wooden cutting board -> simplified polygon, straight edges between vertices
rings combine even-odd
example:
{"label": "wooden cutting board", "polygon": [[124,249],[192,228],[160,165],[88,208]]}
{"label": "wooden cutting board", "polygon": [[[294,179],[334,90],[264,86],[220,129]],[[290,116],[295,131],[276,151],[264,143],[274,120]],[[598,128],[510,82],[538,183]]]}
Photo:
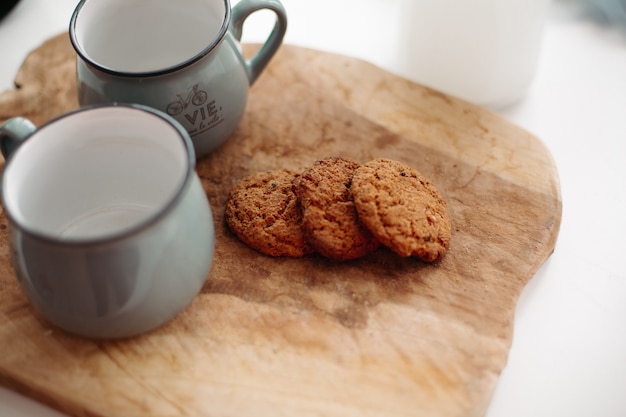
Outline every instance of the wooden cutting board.
{"label": "wooden cutting board", "polygon": [[[203,290],[193,303],[172,321],[150,334],[124,341],[90,341],[71,336],[45,322],[33,311],[17,286],[8,256],[6,216],[0,216],[0,383],[74,416],[105,417],[254,416],[484,416],[511,343],[515,305],[522,289],[553,250],[561,219],[560,184],[553,159],[539,139],[488,111],[415,84],[356,59],[285,45],[252,89],[245,117],[235,135],[217,152],[199,161],[197,167],[214,210],[217,238],[215,260]],[[249,173],[280,167],[300,169],[328,155],[345,155],[364,162],[376,157],[387,157],[407,162],[432,180],[447,199],[453,224],[452,246],[443,261],[431,265],[397,256],[383,249],[361,260],[340,264],[314,256],[303,259],[276,259],[260,255],[237,241],[224,227],[223,212],[227,193],[233,184]],[[30,54],[16,78],[17,89],[0,94],[0,119],[26,114],[37,124],[75,107],[74,56],[66,34],[61,34]]]}

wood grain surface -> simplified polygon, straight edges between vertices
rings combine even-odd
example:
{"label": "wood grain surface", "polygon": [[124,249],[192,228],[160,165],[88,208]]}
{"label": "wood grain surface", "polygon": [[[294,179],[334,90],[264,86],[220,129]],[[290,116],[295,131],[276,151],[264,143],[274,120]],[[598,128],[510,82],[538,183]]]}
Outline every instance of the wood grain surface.
{"label": "wood grain surface", "polygon": [[[77,338],[50,325],[33,310],[17,286],[9,258],[6,216],[0,214],[0,383],[74,416],[105,417],[253,416],[484,416],[511,344],[515,305],[522,289],[554,249],[561,218],[560,186],[553,158],[539,139],[488,111],[415,84],[359,60],[285,44],[251,90],[246,114],[234,136],[219,150],[198,162],[197,169],[213,208],[217,234],[215,260],[202,292],[177,318],[147,335],[120,341],[93,341]],[[450,249],[443,261],[431,265],[381,249],[364,259],[341,264],[316,256],[297,259],[269,258],[246,247],[230,234],[222,221],[225,202],[230,186],[249,173],[280,167],[300,169],[328,155],[350,156],[362,162],[381,156],[406,162],[431,179],[447,199],[454,229]],[[0,121],[15,115],[28,115],[37,125],[76,106],[74,72],[75,59],[66,34],[60,34],[29,55],[16,79],[17,88],[0,94]]]}

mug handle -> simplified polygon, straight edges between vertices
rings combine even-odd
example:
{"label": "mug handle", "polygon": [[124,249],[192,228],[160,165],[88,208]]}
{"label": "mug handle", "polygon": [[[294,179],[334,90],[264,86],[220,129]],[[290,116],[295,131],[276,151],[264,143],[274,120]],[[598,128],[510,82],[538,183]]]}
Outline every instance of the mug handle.
{"label": "mug handle", "polygon": [[29,120],[23,117],[14,117],[7,120],[4,124],[0,125],[0,150],[6,162],[20,145],[24,142],[26,138],[36,130],[36,126]]}
{"label": "mug handle", "polygon": [[231,25],[230,30],[238,42],[241,42],[244,22],[251,14],[262,9],[268,9],[272,11],[276,14],[276,21],[272,31],[267,39],[256,54],[250,60],[246,60],[246,69],[250,85],[252,85],[267,65],[280,46],[286,32],[287,26],[287,19],[286,12],[282,4],[277,0],[242,0],[232,7],[231,14]]}

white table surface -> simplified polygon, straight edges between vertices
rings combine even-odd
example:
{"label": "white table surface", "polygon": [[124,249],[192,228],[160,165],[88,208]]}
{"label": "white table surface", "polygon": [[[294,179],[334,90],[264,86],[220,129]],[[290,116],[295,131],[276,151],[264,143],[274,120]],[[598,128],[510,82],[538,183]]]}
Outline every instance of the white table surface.
{"label": "white table surface", "polygon": [[[626,29],[602,25],[579,15],[574,0],[555,0],[547,24],[538,72],[525,100],[500,112],[502,116],[533,133],[545,142],[555,158],[561,181],[563,204],[562,225],[555,252],[526,287],[517,305],[513,343],[507,365],[501,374],[487,417],[626,417],[626,273],[622,259],[626,252]],[[393,36],[398,0],[283,0],[291,21],[285,42],[364,58],[394,73],[394,59],[401,51],[394,49]],[[0,24],[0,91],[10,88],[16,73],[27,53],[51,36],[66,30],[76,0],[23,0]],[[0,387],[0,417],[63,417],[61,413]],[[246,26],[244,40],[259,41],[267,25],[262,14]]]}

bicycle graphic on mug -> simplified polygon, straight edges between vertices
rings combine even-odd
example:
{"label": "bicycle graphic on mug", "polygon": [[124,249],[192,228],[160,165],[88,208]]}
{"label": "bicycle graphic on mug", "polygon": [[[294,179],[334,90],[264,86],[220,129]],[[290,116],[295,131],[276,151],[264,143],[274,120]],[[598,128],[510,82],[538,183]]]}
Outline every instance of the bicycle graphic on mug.
{"label": "bicycle graphic on mug", "polygon": [[205,91],[199,89],[197,84],[192,87],[192,92],[191,90],[185,99],[181,95],[177,94],[178,99],[168,104],[166,108],[167,113],[172,116],[175,116],[180,114],[188,107],[189,103],[193,104],[195,106],[199,106],[203,104],[207,101],[208,95]]}

